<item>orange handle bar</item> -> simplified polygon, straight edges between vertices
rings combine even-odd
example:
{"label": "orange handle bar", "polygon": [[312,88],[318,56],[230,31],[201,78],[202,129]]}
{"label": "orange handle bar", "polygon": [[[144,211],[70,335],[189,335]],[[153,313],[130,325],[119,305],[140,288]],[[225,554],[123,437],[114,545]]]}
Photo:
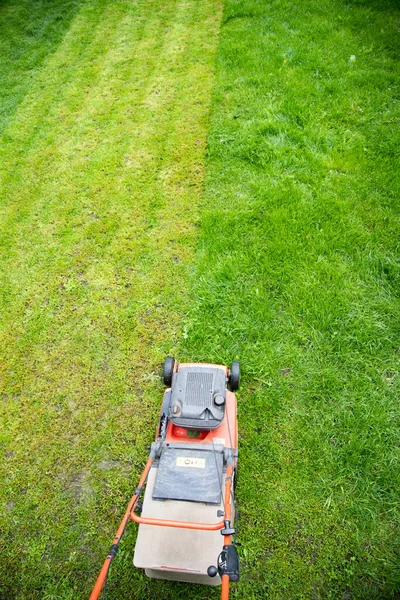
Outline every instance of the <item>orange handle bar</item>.
{"label": "orange handle bar", "polygon": [[[134,504],[130,515],[131,519],[137,523],[155,526],[161,526],[195,530],[214,531],[223,529],[225,524],[223,520],[214,524],[210,524],[194,522],[167,520],[143,517],[136,515],[133,511],[135,506]],[[225,501],[224,505],[225,513],[225,518],[230,520],[231,516],[230,494],[231,490],[233,468],[232,465],[228,465],[226,482],[225,487]],[[230,536],[225,536],[225,544],[230,542]]]}
{"label": "orange handle bar", "polygon": [[[230,498],[232,481],[233,469],[232,465],[228,465],[227,472],[227,476],[225,486],[225,515],[228,520],[231,520],[232,514],[232,508],[229,500]],[[221,596],[221,600],[229,600],[229,591],[230,579],[228,575],[223,575],[222,578]],[[224,545],[231,545],[231,535],[228,536],[224,536]]]}
{"label": "orange handle bar", "polygon": [[[139,517],[133,512],[139,499],[139,494],[135,492],[128,506],[123,519],[113,541],[113,545],[118,545],[124,532],[127,523],[130,518],[138,523],[143,524],[189,529],[215,531],[223,528],[225,524],[223,520],[215,524],[208,524],[192,522],[187,522],[163,520]],[[98,600],[112,560],[115,556],[110,552],[105,560],[89,600]],[[230,499],[233,469],[232,465],[228,465],[227,470],[225,488],[225,501],[224,506],[225,512],[225,516],[229,521],[231,518],[231,508]],[[221,600],[229,600],[229,585],[230,581],[228,575],[223,575],[222,579]],[[153,458],[149,458],[140,480],[138,488],[140,488],[144,485],[153,462]],[[230,536],[224,536],[224,544],[230,544]]]}
{"label": "orange handle bar", "polygon": [[229,600],[229,588],[230,580],[228,575],[223,575],[222,578],[221,598],[221,600]]}
{"label": "orange handle bar", "polygon": [[209,531],[214,531],[218,530],[223,529],[224,525],[224,521],[223,520],[217,523],[213,524],[200,523],[196,522],[191,522],[168,520],[164,520],[152,518],[141,517],[131,512],[131,519],[137,523],[158,526],[162,526],[176,528],[189,529]]}
{"label": "orange handle bar", "polygon": [[[106,558],[92,592],[89,600],[98,600],[100,594],[110,566],[110,564],[114,557],[113,553],[109,553]],[[115,537],[114,536],[113,545],[118,545],[124,532],[127,523],[132,510],[133,510],[137,503],[139,498],[139,494],[135,492],[129,503],[126,511]],[[147,478],[149,472],[152,465],[153,459],[149,458],[143,472],[138,486],[141,488]]]}

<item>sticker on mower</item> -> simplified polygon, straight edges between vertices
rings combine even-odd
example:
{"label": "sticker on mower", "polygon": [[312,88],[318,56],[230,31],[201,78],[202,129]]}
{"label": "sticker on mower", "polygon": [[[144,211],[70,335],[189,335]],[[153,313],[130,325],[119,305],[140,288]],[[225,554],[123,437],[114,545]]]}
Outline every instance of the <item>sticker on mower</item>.
{"label": "sticker on mower", "polygon": [[205,468],[206,464],[206,460],[205,459],[197,458],[181,457],[177,457],[176,462],[176,466],[181,467],[182,467]]}

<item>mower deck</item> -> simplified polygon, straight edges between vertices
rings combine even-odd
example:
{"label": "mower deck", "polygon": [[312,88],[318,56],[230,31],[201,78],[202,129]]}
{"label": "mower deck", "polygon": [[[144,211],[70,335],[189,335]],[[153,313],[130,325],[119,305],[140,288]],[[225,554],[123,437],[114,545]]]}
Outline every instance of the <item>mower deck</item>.
{"label": "mower deck", "polygon": [[[143,524],[139,526],[133,562],[135,567],[144,568],[147,576],[154,578],[212,585],[219,585],[221,581],[219,575],[213,578],[208,577],[207,568],[215,562],[221,550],[221,536],[220,531],[205,531],[152,526]],[[188,521],[194,521],[202,523],[217,523],[220,519],[217,514],[218,510],[223,511],[223,502],[213,505],[204,503],[176,500],[155,500],[152,496],[157,473],[157,468],[151,468],[149,475],[143,504],[142,517]]]}
{"label": "mower deck", "polygon": [[[237,445],[236,396],[225,388],[226,368],[213,365],[180,365],[171,389],[165,391],[163,406],[170,416],[175,402],[183,406],[177,416],[168,418],[164,437],[150,471],[143,502],[141,517],[162,520],[173,520],[217,525],[224,514],[226,469],[228,457],[235,462]],[[214,563],[221,550],[222,535],[220,530],[208,531],[180,528],[156,527],[140,523],[133,562],[136,567],[143,568],[149,577],[213,585],[218,585],[222,582],[219,575],[210,578],[206,570]],[[222,410],[212,404],[216,394],[223,398]],[[234,521],[234,505],[230,521]],[[181,426],[183,421],[187,427]]]}

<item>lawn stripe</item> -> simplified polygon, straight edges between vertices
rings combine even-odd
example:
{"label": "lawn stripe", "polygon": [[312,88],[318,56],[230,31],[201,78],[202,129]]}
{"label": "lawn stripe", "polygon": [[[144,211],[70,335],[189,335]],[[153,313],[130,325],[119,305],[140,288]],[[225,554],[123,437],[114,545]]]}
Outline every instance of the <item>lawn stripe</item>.
{"label": "lawn stripe", "polygon": [[61,42],[72,20],[82,4],[82,0],[67,0],[61,5],[50,0],[32,3],[28,0],[22,0],[17,3],[13,2],[3,2],[0,7],[0,54],[1,58],[0,79],[0,133],[13,115],[48,58],[54,53]]}
{"label": "lawn stripe", "polygon": [[186,359],[229,363],[233,358],[242,360],[243,376],[239,399],[239,461],[240,551],[243,575],[236,593],[240,598],[330,598],[335,599],[398,598],[400,581],[396,564],[399,548],[400,347],[399,176],[398,32],[396,3],[347,2],[227,0],[221,33],[208,146],[206,193],[192,283],[193,303],[184,323],[188,335],[179,355]]}
{"label": "lawn stripe", "polygon": [[[53,593],[67,599],[86,596],[133,483],[129,473],[138,471],[153,435],[161,390],[158,374],[160,362],[182,336],[181,315],[186,313],[189,302],[185,282],[192,261],[199,201],[203,189],[204,155],[214,60],[221,13],[221,3],[181,0],[166,3],[156,0],[149,2],[86,2],[54,55],[50,57],[3,133],[0,144],[2,288],[2,380],[5,426],[2,437],[9,488],[3,502],[9,507],[2,530],[9,536],[16,520],[20,527],[3,567],[1,582],[5,594],[12,590],[15,598],[40,598]],[[130,583],[120,597],[131,597]]]}

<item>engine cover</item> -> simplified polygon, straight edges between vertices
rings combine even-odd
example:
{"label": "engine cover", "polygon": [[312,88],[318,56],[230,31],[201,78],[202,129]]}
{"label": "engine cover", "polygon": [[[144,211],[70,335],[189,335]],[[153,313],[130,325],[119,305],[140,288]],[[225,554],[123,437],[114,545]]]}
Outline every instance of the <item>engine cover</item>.
{"label": "engine cover", "polygon": [[224,416],[226,393],[226,376],[224,371],[219,368],[205,367],[199,366],[197,367],[182,367],[174,374],[172,384],[172,392],[169,417],[174,425],[194,429],[205,429],[210,430],[219,427]]}

